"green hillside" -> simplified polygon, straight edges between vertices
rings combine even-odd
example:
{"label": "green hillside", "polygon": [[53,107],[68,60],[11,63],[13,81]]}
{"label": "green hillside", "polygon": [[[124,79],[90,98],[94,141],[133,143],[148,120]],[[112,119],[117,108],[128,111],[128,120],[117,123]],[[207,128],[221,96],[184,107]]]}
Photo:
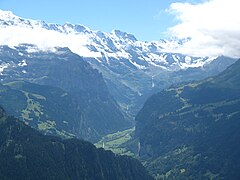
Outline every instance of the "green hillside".
{"label": "green hillside", "polygon": [[173,87],[162,91],[148,99],[143,108],[136,117],[137,124],[135,137],[140,139],[140,157],[148,162],[146,165],[150,172],[160,179],[168,178],[173,179],[239,179],[240,175],[239,171],[240,167],[240,130],[240,61],[239,61],[217,76],[202,81],[185,84]]}
{"label": "green hillside", "polygon": [[146,171],[143,166],[135,159],[125,156],[118,156],[109,151],[106,151],[102,149],[98,149],[90,143],[80,140],[75,139],[61,140],[60,138],[43,135],[35,130],[26,125],[22,122],[10,116],[7,116],[3,109],[0,107],[0,131],[1,135],[0,140],[0,179],[9,179],[13,180],[22,179],[58,179],[71,180],[75,179],[96,180],[140,180],[138,179],[147,180],[153,179],[146,173]]}

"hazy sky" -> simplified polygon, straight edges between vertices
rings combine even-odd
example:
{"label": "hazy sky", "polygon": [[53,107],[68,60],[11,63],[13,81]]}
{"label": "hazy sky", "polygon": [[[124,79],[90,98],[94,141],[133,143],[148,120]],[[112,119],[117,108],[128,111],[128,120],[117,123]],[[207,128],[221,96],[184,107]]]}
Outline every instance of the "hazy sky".
{"label": "hazy sky", "polygon": [[[176,2],[176,0],[81,0],[41,0],[37,1],[31,0],[0,0],[0,9],[13,11],[12,12],[17,15],[26,18],[38,19],[45,20],[46,22],[63,24],[66,22],[82,24],[94,30],[100,30],[106,32],[110,32],[114,29],[118,29],[124,31],[134,34],[139,40],[158,40],[167,36],[164,34],[169,27],[175,24],[174,16],[171,15],[165,10],[169,8],[171,3]],[[202,0],[180,0],[178,2],[199,2]]]}

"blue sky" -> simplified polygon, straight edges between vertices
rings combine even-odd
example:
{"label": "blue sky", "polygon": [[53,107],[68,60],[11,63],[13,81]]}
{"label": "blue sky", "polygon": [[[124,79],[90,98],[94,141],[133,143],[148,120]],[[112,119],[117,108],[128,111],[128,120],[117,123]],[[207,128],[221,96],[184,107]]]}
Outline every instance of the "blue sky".
{"label": "blue sky", "polygon": [[135,35],[137,39],[147,41],[154,40],[158,40],[162,38],[167,38],[165,33],[169,27],[177,23],[175,17],[168,14],[165,9],[169,8],[170,4],[176,2],[198,2],[202,0],[178,0],[180,1],[172,0],[123,0],[119,1],[109,0],[87,0],[83,1],[75,0],[43,0],[39,1],[27,0],[0,0],[0,9],[13,11],[12,12],[17,15],[25,18],[38,19],[51,23],[58,23],[63,24],[67,22],[78,24],[82,24],[94,30],[100,30],[105,32],[109,32],[114,29],[117,29],[131,33]]}

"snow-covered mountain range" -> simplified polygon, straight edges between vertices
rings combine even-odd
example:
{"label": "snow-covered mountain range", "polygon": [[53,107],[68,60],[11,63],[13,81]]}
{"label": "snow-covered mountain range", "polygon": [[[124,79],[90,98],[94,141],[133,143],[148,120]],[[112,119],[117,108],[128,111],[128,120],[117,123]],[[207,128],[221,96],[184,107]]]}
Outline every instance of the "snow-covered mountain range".
{"label": "snow-covered mountain range", "polygon": [[[147,42],[139,41],[134,35],[118,30],[114,30],[110,33],[98,31],[94,31],[82,25],[76,25],[67,23],[62,25],[58,24],[52,24],[39,20],[24,19],[15,15],[9,11],[4,11],[0,10],[0,45],[6,45],[13,47],[23,43],[32,44],[37,46],[30,46],[29,52],[38,51],[55,51],[55,47],[67,47],[73,52],[81,56],[95,68],[99,70],[103,75],[112,94],[122,107],[126,109],[132,108],[137,111],[148,95],[152,92],[154,88],[162,88],[179,81],[203,78],[218,72],[224,69],[233,62],[232,59],[223,57],[193,57],[186,55],[177,53],[176,49],[181,46],[183,42],[179,40],[162,40]],[[0,67],[1,72],[7,68],[3,63]],[[214,67],[212,64],[220,64],[222,65]]]}
{"label": "snow-covered mountain range", "polygon": [[[74,52],[84,57],[88,57],[95,58],[100,61],[102,59],[106,60],[106,63],[110,63],[108,58],[113,58],[121,61],[121,59],[128,59],[129,64],[139,69],[146,69],[150,66],[158,67],[163,69],[172,70],[184,69],[190,67],[199,67],[213,60],[214,58],[193,57],[187,56],[180,56],[177,54],[168,54],[174,52],[174,49],[181,45],[181,42],[163,40],[148,42],[138,41],[134,35],[118,30],[114,30],[110,33],[107,33],[99,31],[94,31],[82,25],[66,24],[61,25],[57,24],[49,24],[43,21],[20,18],[9,11],[4,11],[0,10],[0,21],[1,35],[4,30],[8,30],[9,34],[17,29],[19,31],[16,35],[24,37],[26,39],[20,41],[18,37],[15,42],[8,38],[1,37],[1,43],[17,45],[17,43],[25,43],[36,44],[40,46],[40,48],[44,45],[39,42],[35,42],[34,38],[27,37],[29,31],[38,33],[38,36],[42,38],[42,41],[46,41],[45,45],[48,49],[52,43],[51,41],[56,40],[57,36],[61,36],[63,41],[67,38],[71,39],[76,38],[80,42],[73,41],[71,45],[70,41],[65,44]],[[46,38],[50,36],[44,36],[47,32],[51,35],[55,35],[55,37],[48,39]],[[57,42],[56,46],[62,46],[63,43]],[[15,34],[11,37],[14,38]]]}

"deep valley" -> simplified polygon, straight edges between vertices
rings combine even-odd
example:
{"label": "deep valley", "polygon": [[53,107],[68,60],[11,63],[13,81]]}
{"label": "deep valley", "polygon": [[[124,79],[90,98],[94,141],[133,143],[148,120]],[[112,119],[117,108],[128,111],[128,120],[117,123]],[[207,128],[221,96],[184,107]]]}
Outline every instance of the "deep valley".
{"label": "deep valley", "polygon": [[[109,33],[93,30],[83,25],[67,23],[62,25],[43,21],[23,18],[15,15],[9,11],[0,10],[0,34],[7,32],[12,33],[16,29],[18,33],[8,37],[0,39],[0,168],[0,179],[49,179],[90,180],[121,180],[212,179],[240,179],[240,130],[240,57],[221,54],[217,56],[193,55],[177,52],[186,43],[190,43],[192,39],[163,39],[156,41],[140,41],[132,34],[118,30],[114,30]],[[40,37],[50,37],[38,42],[35,38],[28,38],[28,33],[36,34]]]}

